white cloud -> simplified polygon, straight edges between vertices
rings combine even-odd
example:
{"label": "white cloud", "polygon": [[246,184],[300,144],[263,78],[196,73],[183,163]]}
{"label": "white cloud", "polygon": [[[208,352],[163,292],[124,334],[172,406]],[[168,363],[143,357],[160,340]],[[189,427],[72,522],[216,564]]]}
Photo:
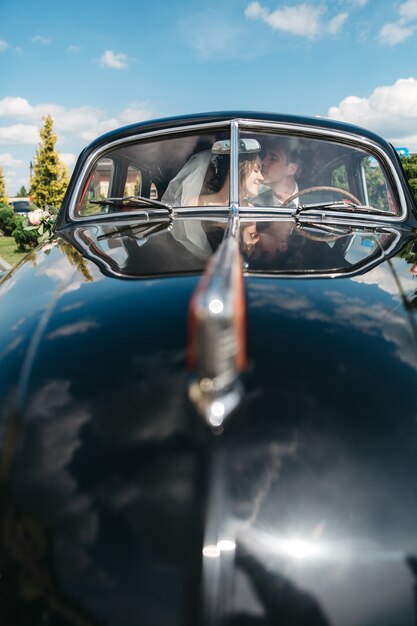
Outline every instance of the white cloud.
{"label": "white cloud", "polygon": [[411,129],[417,129],[417,78],[410,77],[406,79],[400,79],[391,85],[377,87],[368,97],[361,98],[351,95],[343,99],[338,106],[331,107],[328,111],[328,117],[339,120],[353,123],[370,129],[384,136],[396,145],[406,145],[413,151],[417,151],[417,132],[411,133]]}
{"label": "white cloud", "polygon": [[86,106],[70,109],[54,103],[46,103],[31,105],[26,99],[19,97],[6,97],[0,101],[0,117],[5,117],[19,119],[29,122],[35,122],[37,126],[26,124],[17,124],[7,127],[0,127],[0,144],[14,144],[18,143],[37,144],[39,140],[39,128],[43,125],[42,118],[48,114],[52,115],[54,122],[54,129],[58,133],[61,144],[69,137],[81,139],[84,143],[93,139],[103,133],[123,125],[142,121],[151,117],[151,112],[147,102],[133,102],[114,117],[106,117],[105,112],[94,107]]}
{"label": "white cloud", "polygon": [[81,51],[81,47],[77,45],[72,45],[67,48],[67,52],[71,53],[72,54],[77,54]]}
{"label": "white cloud", "polygon": [[100,64],[104,67],[115,69],[124,69],[128,67],[128,58],[126,54],[120,53],[117,54],[110,50],[106,50],[100,59]]}
{"label": "white cloud", "polygon": [[80,132],[80,137],[86,142],[92,141],[96,137],[101,134],[121,126],[137,122],[143,121],[151,117],[151,113],[146,103],[137,103],[124,109],[115,117],[105,118],[102,111],[100,117],[95,119],[95,123],[90,126],[86,124]]}
{"label": "white cloud", "polygon": [[342,12],[330,20],[327,27],[328,32],[332,34],[337,34],[341,29],[344,23],[348,17],[348,13],[346,12]]}
{"label": "white cloud", "polygon": [[77,157],[77,155],[73,153],[60,153],[59,155],[60,159],[67,167],[70,171],[74,167]]}
{"label": "white cloud", "polygon": [[409,21],[417,19],[417,0],[406,0],[399,8],[399,12],[401,19]]}
{"label": "white cloud", "polygon": [[0,102],[0,117],[5,116],[30,117],[33,115],[34,109],[28,102],[26,99],[19,97],[4,97]]}
{"label": "white cloud", "polygon": [[379,38],[380,42],[384,44],[395,45],[403,41],[412,35],[414,31],[414,29],[408,26],[405,26],[400,23],[386,23],[381,29],[379,33]]}
{"label": "white cloud", "polygon": [[7,42],[4,40],[0,40],[0,53],[4,51],[8,46]]}
{"label": "white cloud", "polygon": [[21,124],[15,124],[8,127],[0,127],[0,145],[25,144],[36,144],[39,138],[38,129],[36,126]]}
{"label": "white cloud", "polygon": [[320,18],[324,11],[323,5],[316,6],[308,5],[304,3],[290,7],[286,6],[271,12],[261,6],[259,2],[256,1],[249,4],[245,11],[245,15],[252,19],[259,19],[265,22],[274,30],[283,31],[293,35],[304,36],[311,38],[319,34],[321,28],[320,23]]}
{"label": "white cloud", "polygon": [[337,34],[348,17],[348,12],[343,12],[333,17],[326,23],[324,17],[327,11],[327,6],[323,3],[316,5],[304,3],[292,6],[286,6],[271,12],[256,0],[247,5],[245,10],[245,14],[247,18],[261,20],[268,24],[273,30],[285,32],[289,34],[303,37],[312,38],[326,33]]}
{"label": "white cloud", "polygon": [[49,38],[46,38],[40,35],[35,35],[37,36],[32,37],[31,40],[34,43],[38,43],[42,45],[49,45],[51,41]]}
{"label": "white cloud", "polygon": [[72,324],[63,325],[50,333],[46,338],[52,340],[58,338],[67,337],[71,336],[85,333],[92,329],[100,328],[100,325],[96,321],[92,320],[83,320],[85,321],[76,322]]}
{"label": "white cloud", "polygon": [[380,30],[379,35],[379,39],[382,44],[396,45],[412,36],[417,29],[417,0],[406,0],[398,7],[398,21],[385,23]]}
{"label": "white cloud", "polygon": [[252,2],[246,7],[245,12],[246,17],[248,17],[252,19],[256,19],[259,18],[264,19],[267,15],[267,11],[261,7],[261,6],[258,1],[253,1],[255,2]]}
{"label": "white cloud", "polygon": [[96,128],[99,119],[103,116],[103,112],[101,110],[94,107],[84,106],[71,109],[67,109],[61,106],[55,105],[53,115],[55,129],[60,133],[72,133],[79,134],[86,128]]}
{"label": "white cloud", "polygon": [[136,102],[138,103],[133,103],[129,106],[123,109],[118,116],[118,119],[120,119],[122,124],[129,124],[137,122],[142,121],[148,118],[150,113],[147,107],[147,102]]}
{"label": "white cloud", "polygon": [[24,161],[17,159],[16,159],[9,153],[0,153],[0,165],[4,167],[13,167],[20,168],[25,166],[25,165]]}

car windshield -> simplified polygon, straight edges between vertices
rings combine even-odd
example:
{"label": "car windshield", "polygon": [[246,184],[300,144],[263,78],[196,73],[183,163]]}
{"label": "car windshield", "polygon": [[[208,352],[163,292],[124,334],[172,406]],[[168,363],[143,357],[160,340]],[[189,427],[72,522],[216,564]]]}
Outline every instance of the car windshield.
{"label": "car windshield", "polygon": [[[254,132],[249,128],[239,131],[237,158],[231,161],[232,143],[230,127],[197,132],[179,132],[175,134],[120,140],[106,151],[102,149],[84,176],[75,206],[75,218],[123,212],[137,212],[152,207],[164,206],[176,209],[201,207],[203,211],[212,208],[229,207],[233,200],[238,201],[240,208],[285,210],[294,213],[312,209],[350,213],[355,212],[401,215],[400,206],[390,182],[392,174],[375,149],[364,144],[354,145],[351,139],[296,135],[273,130]],[[237,180],[238,198],[230,198],[233,181]],[[231,177],[231,162],[235,164]]]}
{"label": "car windshield", "polygon": [[[265,132],[259,133],[241,132],[240,137],[256,139],[262,148],[251,173],[244,179],[241,173],[241,190],[240,205],[248,204],[257,207],[279,207],[293,209],[299,212],[308,208],[321,208],[331,210],[352,212],[353,210],[371,213],[380,212],[398,215],[400,211],[397,201],[394,197],[386,169],[380,159],[363,148],[333,140],[294,136],[288,134]],[[260,171],[256,172],[259,161],[261,165]]]}
{"label": "car windshield", "polygon": [[30,208],[30,203],[27,201],[24,200],[20,201],[13,201],[12,205],[14,209],[15,212],[21,211],[28,212]]}
{"label": "car windshield", "polygon": [[[222,141],[229,141],[229,131],[222,131],[213,132],[158,138],[127,143],[108,152],[98,159],[89,175],[77,205],[77,214],[81,216],[124,211],[138,211],[140,203],[133,198],[142,198],[144,208],[157,202],[170,207],[216,206],[229,206],[229,181],[230,149],[221,154],[216,154],[216,147],[220,146]],[[111,201],[115,198],[124,198],[123,203]]]}

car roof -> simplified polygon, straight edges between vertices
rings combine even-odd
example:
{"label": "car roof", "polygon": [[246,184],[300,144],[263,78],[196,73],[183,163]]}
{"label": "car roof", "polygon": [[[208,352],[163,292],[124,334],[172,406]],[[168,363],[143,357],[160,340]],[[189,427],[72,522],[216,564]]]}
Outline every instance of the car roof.
{"label": "car roof", "polygon": [[348,133],[367,138],[386,147],[390,145],[382,137],[366,129],[356,125],[326,118],[266,112],[260,112],[236,110],[228,111],[204,112],[184,115],[159,118],[123,126],[101,135],[86,147],[85,152],[90,152],[102,144],[136,134],[160,130],[177,126],[184,126],[214,122],[227,122],[234,119],[240,119],[258,121],[263,121],[267,123],[279,123],[291,125],[306,126]]}

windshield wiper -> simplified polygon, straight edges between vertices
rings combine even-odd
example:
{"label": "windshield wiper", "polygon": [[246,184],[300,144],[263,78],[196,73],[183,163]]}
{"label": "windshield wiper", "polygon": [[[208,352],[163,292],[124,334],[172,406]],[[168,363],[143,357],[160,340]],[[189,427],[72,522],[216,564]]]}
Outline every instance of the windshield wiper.
{"label": "windshield wiper", "polygon": [[112,227],[116,229],[102,234],[97,236],[97,240],[103,240],[115,237],[127,237],[145,242],[150,237],[165,231],[169,231],[172,226],[172,220],[165,222],[156,221],[145,225],[141,224],[134,226],[129,225],[124,227]]}
{"label": "windshield wiper", "polygon": [[126,196],[119,198],[110,198],[95,200],[88,201],[93,204],[116,206],[127,206],[129,205],[148,206],[159,209],[166,209],[171,215],[172,211],[171,206],[163,202],[153,199],[148,198],[138,195],[131,196]]}
{"label": "windshield wiper", "polygon": [[375,213],[384,214],[388,212],[376,208],[369,205],[361,205],[350,202],[338,201],[333,201],[335,202],[321,203],[308,204],[302,205],[301,203],[293,213],[292,216],[296,218],[300,214],[308,211],[332,209],[338,209],[342,208],[348,210],[355,211],[359,211],[363,213]]}

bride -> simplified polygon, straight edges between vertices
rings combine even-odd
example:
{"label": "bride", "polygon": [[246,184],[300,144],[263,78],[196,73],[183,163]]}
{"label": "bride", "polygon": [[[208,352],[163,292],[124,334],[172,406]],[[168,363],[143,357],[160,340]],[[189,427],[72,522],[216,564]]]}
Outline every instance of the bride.
{"label": "bride", "polygon": [[[214,207],[228,206],[230,202],[229,198],[230,178],[230,140],[223,140],[214,144],[211,150],[206,150],[193,155],[169,184],[161,201],[173,207],[192,207],[199,206]],[[260,145],[256,140],[242,140],[240,144],[239,157],[239,206],[252,206],[251,199],[258,195],[263,178],[261,171],[262,165],[259,155]],[[182,220],[175,220],[172,235],[198,258],[206,259],[212,254],[213,250],[207,238],[207,227],[210,231],[210,224],[204,228],[200,222],[189,219],[184,215]],[[245,149],[248,145],[250,150]]]}
{"label": "bride", "polygon": [[[174,207],[207,206],[229,206],[230,170],[230,140],[224,140],[215,143],[211,151],[207,150],[193,155],[176,176],[169,184],[162,201]],[[250,200],[259,194],[261,184],[264,179],[262,173],[262,163],[259,156],[260,146],[257,141],[255,149],[251,143],[251,151],[244,150],[249,140],[241,140],[239,154],[239,202],[241,206],[253,206]]]}
{"label": "bride", "polygon": [[[196,203],[200,206],[227,206],[229,202],[230,174],[229,160],[226,156],[220,155],[214,155],[211,160],[209,165],[203,187],[204,192],[198,198]],[[239,202],[241,206],[253,206],[250,200],[258,195],[260,190],[260,186],[264,178],[262,174],[262,163],[258,154],[239,154]]]}

